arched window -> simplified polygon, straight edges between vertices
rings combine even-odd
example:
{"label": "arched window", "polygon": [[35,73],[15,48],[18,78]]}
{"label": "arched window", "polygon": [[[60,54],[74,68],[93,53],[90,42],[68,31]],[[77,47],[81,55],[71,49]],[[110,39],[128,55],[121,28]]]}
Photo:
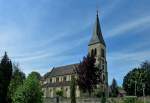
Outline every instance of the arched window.
{"label": "arched window", "polygon": [[95,57],[97,54],[97,49],[95,48],[94,53]]}
{"label": "arched window", "polygon": [[50,83],[52,83],[52,78],[49,79]]}
{"label": "arched window", "polygon": [[94,49],[91,50],[91,55],[95,54],[94,53]]}
{"label": "arched window", "polygon": [[68,90],[68,88],[66,88],[66,93]]}
{"label": "arched window", "polygon": [[104,49],[101,49],[101,56],[104,57],[105,57],[105,53]]}
{"label": "arched window", "polygon": [[59,77],[56,77],[56,82],[59,82]]}
{"label": "arched window", "polygon": [[64,76],[63,79],[64,83],[66,80],[66,76]]}

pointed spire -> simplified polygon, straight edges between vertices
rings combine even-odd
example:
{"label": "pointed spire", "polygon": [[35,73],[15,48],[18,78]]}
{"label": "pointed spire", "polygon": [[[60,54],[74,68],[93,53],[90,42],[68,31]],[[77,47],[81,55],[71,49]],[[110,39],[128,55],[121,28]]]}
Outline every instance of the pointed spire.
{"label": "pointed spire", "polygon": [[5,50],[4,56],[7,56],[7,52]]}
{"label": "pointed spire", "polygon": [[97,17],[99,13],[98,9],[97,8],[96,15]]}
{"label": "pointed spire", "polygon": [[4,55],[1,61],[1,63],[5,63],[10,62],[10,60],[8,56],[6,51],[5,51]]}
{"label": "pointed spire", "polygon": [[92,37],[89,43],[89,45],[96,44],[97,43],[101,43],[105,46],[106,46],[105,43],[105,42],[102,35],[100,24],[99,19],[98,11],[97,9],[96,20],[95,25]]}
{"label": "pointed spire", "polygon": [[9,60],[9,58],[6,51],[5,51],[3,59],[4,58],[7,60]]}

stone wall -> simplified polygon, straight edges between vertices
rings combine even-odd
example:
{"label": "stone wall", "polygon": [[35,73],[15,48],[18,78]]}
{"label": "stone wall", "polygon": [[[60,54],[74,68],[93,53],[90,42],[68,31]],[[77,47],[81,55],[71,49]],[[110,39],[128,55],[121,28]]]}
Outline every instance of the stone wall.
{"label": "stone wall", "polygon": [[[101,103],[99,98],[77,98],[76,101],[76,103]],[[44,103],[57,103],[56,100],[57,102],[56,98],[45,98],[44,101]],[[68,98],[60,98],[59,101],[59,103],[71,103],[71,100]]]}
{"label": "stone wall", "polygon": [[[68,97],[69,99],[70,95],[70,86],[64,86],[62,87],[54,87],[44,88],[42,89],[44,93],[44,97],[51,98],[55,97],[56,95],[56,91],[58,91],[62,90],[63,91],[63,95],[64,97]],[[80,93],[79,86],[76,86],[76,97],[80,97]]]}
{"label": "stone wall", "polygon": [[[76,101],[76,103],[101,103],[101,99],[99,98],[77,98]],[[108,102],[109,101],[108,103],[122,103],[123,99],[124,98],[109,98]],[[45,98],[44,101],[44,103],[57,103],[56,100],[56,98]],[[59,103],[71,103],[71,100],[68,98],[60,98],[59,101]],[[150,97],[146,97],[146,101],[144,102],[149,103],[150,103]],[[143,100],[142,96],[141,98],[138,98],[138,99],[143,101]]]}

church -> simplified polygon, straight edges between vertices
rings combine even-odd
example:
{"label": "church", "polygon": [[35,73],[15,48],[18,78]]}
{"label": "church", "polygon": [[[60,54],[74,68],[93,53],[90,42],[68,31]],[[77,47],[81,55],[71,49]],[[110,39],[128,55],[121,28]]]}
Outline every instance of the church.
{"label": "church", "polygon": [[[65,97],[69,98],[70,96],[70,84],[72,76],[78,77],[74,70],[75,66],[79,65],[77,64],[70,64],[68,65],[57,67],[52,68],[52,70],[51,71],[46,73],[43,77],[42,84],[42,89],[44,92],[44,97],[48,97],[52,98],[56,96],[56,92],[59,91],[63,91],[63,97]],[[101,30],[99,18],[98,12],[97,11],[96,19],[92,36],[89,42],[88,47],[88,53],[90,53],[94,51],[96,54],[96,61],[95,65],[100,69],[101,69],[103,73],[102,72],[103,84],[99,84],[102,88],[106,95],[108,96],[108,74],[107,69],[106,52],[106,46]],[[76,97],[81,97],[82,95],[82,94],[78,86],[76,86]]]}

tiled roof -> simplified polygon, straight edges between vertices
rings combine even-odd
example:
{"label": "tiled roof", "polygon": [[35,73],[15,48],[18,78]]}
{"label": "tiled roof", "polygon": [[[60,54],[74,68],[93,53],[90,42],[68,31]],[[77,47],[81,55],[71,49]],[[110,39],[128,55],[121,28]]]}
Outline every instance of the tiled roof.
{"label": "tiled roof", "polygon": [[57,67],[54,67],[51,71],[51,72],[46,73],[44,76],[44,78],[50,77],[61,76],[65,75],[74,74],[75,72],[74,68],[75,70],[75,68],[73,67],[79,65],[77,64],[73,64],[69,65]]}

